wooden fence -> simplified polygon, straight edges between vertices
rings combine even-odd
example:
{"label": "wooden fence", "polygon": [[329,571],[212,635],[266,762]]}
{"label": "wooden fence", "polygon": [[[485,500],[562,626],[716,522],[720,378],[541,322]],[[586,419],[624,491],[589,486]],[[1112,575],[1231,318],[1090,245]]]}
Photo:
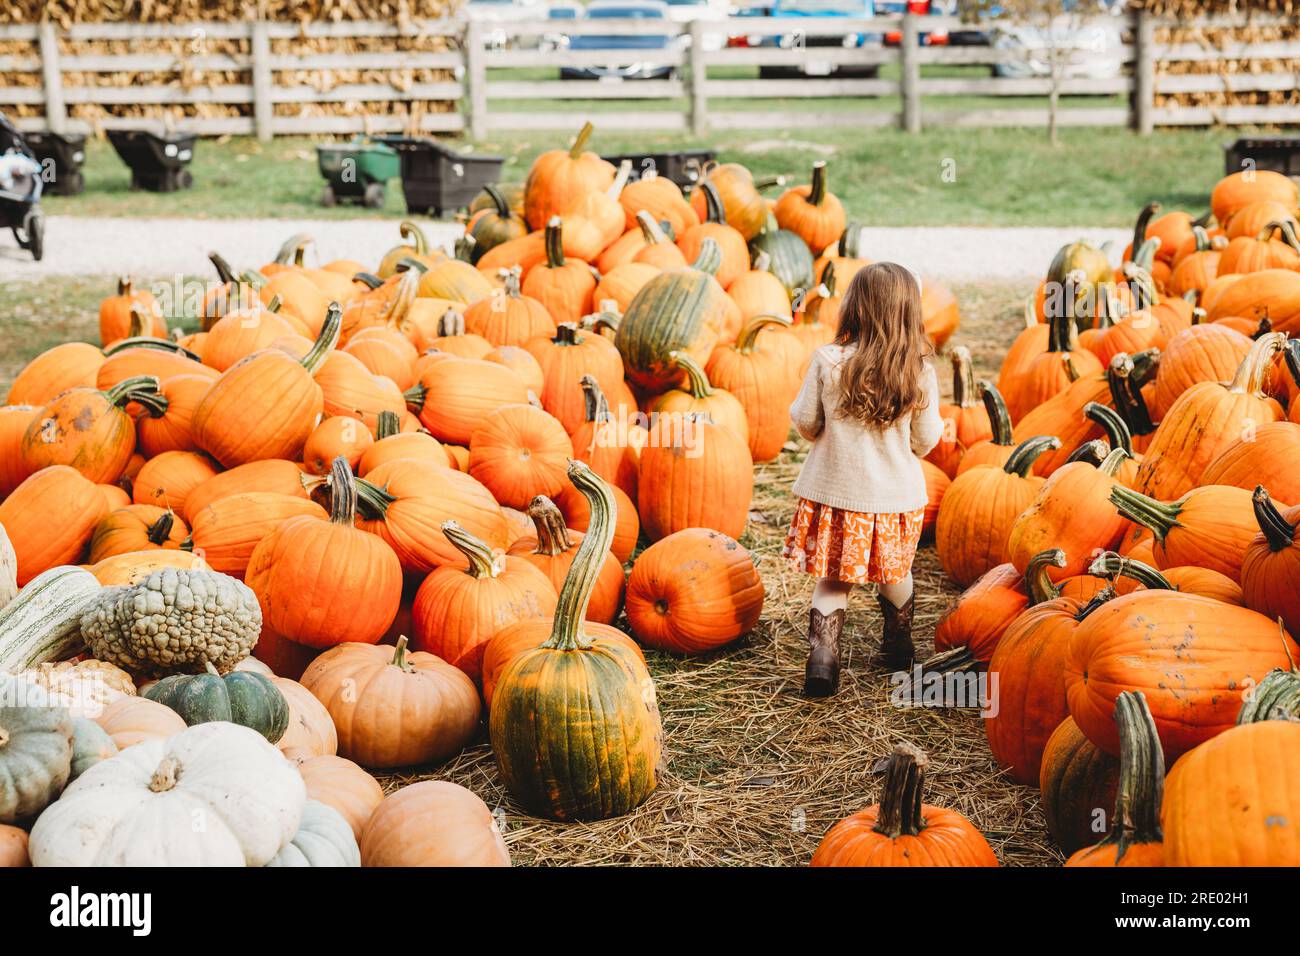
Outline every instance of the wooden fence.
{"label": "wooden fence", "polygon": [[[924,98],[963,95],[1004,98],[1044,97],[1053,86],[1048,78],[932,77],[921,72],[926,65],[978,65],[1024,61],[1023,52],[985,47],[920,46],[915,37],[928,31],[970,28],[951,17],[907,16],[833,21],[836,34],[902,32],[899,46],[826,47],[724,46],[725,36],[774,37],[792,34],[789,18],[746,18],[685,24],[639,20],[554,20],[500,24],[458,20],[289,24],[258,22],[161,25],[81,24],[62,34],[70,40],[186,38],[200,35],[249,41],[247,55],[59,55],[59,34],[51,24],[0,27],[0,40],[34,40],[37,56],[0,55],[0,73],[29,71],[41,75],[41,85],[0,88],[0,108],[15,103],[44,104],[45,120],[27,119],[24,125],[66,129],[86,125],[68,118],[68,108],[78,103],[189,106],[202,102],[250,106],[244,116],[181,119],[176,126],[202,134],[343,134],[362,131],[463,132],[477,139],[500,130],[571,129],[589,115],[608,129],[716,131],[722,130],[897,126],[912,132],[927,126],[1044,126],[1046,108],[945,109]],[[1156,107],[1158,94],[1297,90],[1300,78],[1295,72],[1161,74],[1157,64],[1195,61],[1300,59],[1300,41],[1240,43],[1226,49],[1192,43],[1158,44],[1155,27],[1174,25],[1137,11],[1119,55],[1126,68],[1118,77],[1061,81],[1061,95],[1126,97],[1115,106],[1064,106],[1056,113],[1061,126],[1130,126],[1143,133],[1157,126],[1276,124],[1300,123],[1299,104]],[[272,55],[272,38],[396,37],[400,34],[445,37],[446,52],[355,52],[342,54]],[[402,116],[277,116],[276,104],[343,102],[459,102],[456,112],[423,112],[414,123]],[[275,76],[280,71],[397,70],[449,70],[447,81],[400,86],[384,83],[280,85]],[[216,85],[169,83],[123,86],[65,85],[65,74],[116,71],[169,73],[236,72],[248,82]],[[792,67],[814,59],[833,66],[878,67],[897,63],[897,78],[727,78],[716,75],[734,67]],[[652,64],[672,69],[668,78],[628,81],[537,79],[511,71],[632,64]],[[669,35],[664,50],[584,50],[538,48],[539,38],[554,35]],[[808,100],[808,109],[719,109],[712,100]],[[1185,26],[1285,25],[1282,18],[1254,16],[1177,23]],[[523,110],[520,101],[572,101],[572,108]],[[627,109],[587,113],[593,101],[627,100]],[[101,126],[140,126],[140,119],[107,118]],[[666,108],[637,108],[648,100],[667,100]],[[818,100],[839,99],[834,110],[816,106]],[[844,100],[872,100],[874,108],[861,108]]]}

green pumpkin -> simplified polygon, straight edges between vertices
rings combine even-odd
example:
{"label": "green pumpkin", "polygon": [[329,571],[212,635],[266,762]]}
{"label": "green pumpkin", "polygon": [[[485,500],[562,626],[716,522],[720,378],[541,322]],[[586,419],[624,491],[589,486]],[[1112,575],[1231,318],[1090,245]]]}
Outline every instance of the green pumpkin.
{"label": "green pumpkin", "polygon": [[74,724],[72,761],[69,782],[73,781],[92,766],[117,754],[119,749],[107,732],[94,721],[86,718],[76,718]]}
{"label": "green pumpkin", "polygon": [[67,708],[50,705],[48,692],[44,688],[10,677],[0,679],[0,823],[9,824],[35,817],[62,792],[70,777],[73,751],[74,720]]}
{"label": "green pumpkin", "polygon": [[713,239],[706,238],[696,261],[690,267],[664,272],[648,281],[635,295],[618,325],[615,342],[623,358],[628,377],[650,392],[662,392],[682,380],[682,371],[670,357],[672,351],[687,352],[703,368],[718,341],[726,319],[726,294],[713,276],[721,262],[721,249]]}
{"label": "green pumpkin", "polygon": [[208,673],[196,675],[172,675],[161,680],[146,691],[144,697],[170,707],[190,726],[213,721],[225,721],[249,727],[259,732],[272,744],[280,740],[288,726],[289,708],[283,695],[268,678],[261,674],[248,671],[235,671],[222,676],[208,663]]}
{"label": "green pumpkin", "polygon": [[814,285],[813,276],[814,259],[807,245],[800,236],[788,230],[777,229],[762,232],[750,242],[751,253],[766,253],[769,259],[768,268],[782,283],[786,290],[792,297],[800,290],[810,289]]}

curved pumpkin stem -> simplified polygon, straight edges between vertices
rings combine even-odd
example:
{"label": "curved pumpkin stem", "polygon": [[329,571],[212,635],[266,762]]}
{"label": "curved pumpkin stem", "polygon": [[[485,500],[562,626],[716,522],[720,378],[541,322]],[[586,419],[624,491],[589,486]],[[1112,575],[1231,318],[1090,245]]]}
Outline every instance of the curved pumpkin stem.
{"label": "curved pumpkin stem", "polygon": [[275,258],[275,263],[283,265],[290,264],[291,258],[293,265],[300,267],[304,266],[306,246],[316,241],[313,236],[304,233],[292,236],[282,244]]}
{"label": "curved pumpkin stem", "polygon": [[962,408],[971,408],[979,404],[980,397],[975,384],[971,353],[965,345],[958,345],[953,348],[950,359],[952,367],[954,404]]}
{"label": "curved pumpkin stem", "polygon": [[1058,449],[1061,443],[1059,437],[1041,435],[1029,438],[1016,447],[1005,464],[1003,470],[1008,474],[1018,475],[1023,478],[1028,476],[1036,460],[1048,451]]}
{"label": "curved pumpkin stem", "polygon": [[149,335],[152,328],[152,316],[146,312],[141,303],[134,301],[130,304],[127,338],[137,338]]}
{"label": "curved pumpkin stem", "polygon": [[1275,669],[1268,673],[1262,681],[1244,696],[1244,701],[1237,720],[1238,725],[1253,723],[1269,720],[1286,720],[1293,721],[1300,718],[1300,675],[1295,671]]}
{"label": "curved pumpkin stem", "polygon": [[1120,745],[1120,765],[1116,801],[1110,832],[1093,850],[1111,846],[1116,847],[1115,863],[1119,863],[1131,845],[1161,843],[1163,839],[1160,820],[1165,774],[1164,756],[1155,723],[1142,693],[1137,691],[1124,691],[1119,694],[1115,705],[1114,718],[1118,728]]}
{"label": "curved pumpkin stem", "polygon": [[1087,572],[1092,576],[1105,578],[1112,581],[1118,576],[1128,577],[1149,590],[1175,590],[1173,584],[1156,569],[1144,563],[1108,550],[1099,555],[1088,567]]}
{"label": "curved pumpkin stem", "polygon": [[427,255],[430,247],[426,236],[422,229],[415,223],[405,219],[399,226],[399,233],[401,238],[409,241],[416,256]]}
{"label": "curved pumpkin stem", "polygon": [[1297,236],[1296,229],[1296,223],[1291,220],[1283,220],[1279,224],[1283,242],[1296,252],[1300,252],[1300,237]]}
{"label": "curved pumpkin stem", "polygon": [[111,405],[121,408],[132,402],[143,405],[152,417],[160,417],[167,411],[169,404],[168,399],[160,392],[161,382],[156,376],[134,376],[123,380],[104,391],[105,398]]}
{"label": "curved pumpkin stem", "polygon": [[329,354],[337,344],[341,333],[342,321],[342,311],[337,302],[331,302],[328,307],[327,314],[320,333],[312,347],[301,361],[302,366],[313,376],[321,368]]}
{"label": "curved pumpkin stem", "polygon": [[827,163],[823,159],[813,163],[810,188],[807,202],[813,206],[821,206],[825,199],[827,191]]}
{"label": "curved pumpkin stem", "polygon": [[234,271],[226,259],[214,250],[208,253],[208,258],[216,271],[220,281],[225,284],[233,284],[237,281],[235,277]]}
{"label": "curved pumpkin stem", "polygon": [[496,184],[487,184],[482,188],[494,205],[496,214],[499,218],[508,220],[514,218],[514,213],[505,197]]}
{"label": "curved pumpkin stem", "polygon": [[477,579],[498,577],[503,565],[487,543],[463,529],[455,520],[449,520],[442,523],[441,530],[450,543],[465,556],[468,562],[467,574]]}
{"label": "curved pumpkin stem", "polygon": [[1115,447],[1110,450],[1098,466],[1099,471],[1110,477],[1114,477],[1123,463],[1131,457],[1127,450],[1121,447]]}
{"label": "curved pumpkin stem", "polygon": [[617,201],[621,193],[626,186],[628,180],[632,169],[632,163],[630,159],[625,159],[620,162],[615,176],[607,192],[608,197]]}
{"label": "curved pumpkin stem", "polygon": [[1107,370],[1107,380],[1116,412],[1122,417],[1131,435],[1147,435],[1155,430],[1147,405],[1141,393],[1133,359],[1125,353],[1119,353],[1113,357]]}
{"label": "curved pumpkin stem", "polygon": [[1239,365],[1229,386],[1229,391],[1253,395],[1262,394],[1267,376],[1270,374],[1274,357],[1286,347],[1287,335],[1281,332],[1270,332],[1256,338],[1247,354]]}
{"label": "curved pumpkin stem", "polygon": [[700,188],[705,198],[706,214],[706,222],[717,224],[726,224],[725,209],[719,192],[715,184],[707,180],[700,184]]}
{"label": "curved pumpkin stem", "polygon": [[570,651],[590,646],[591,641],[583,634],[583,626],[591,596],[614,538],[616,501],[609,485],[582,462],[571,461],[567,470],[568,479],[588,501],[590,509],[589,524],[560,591],[551,635],[541,646],[550,649]]}
{"label": "curved pumpkin stem", "polygon": [[575,160],[580,159],[594,130],[593,124],[589,121],[586,121],[575,137],[569,151],[570,158]]}
{"label": "curved pumpkin stem", "polygon": [[1288,521],[1272,500],[1263,485],[1257,485],[1252,495],[1252,501],[1255,517],[1271,551],[1278,552],[1290,547],[1294,544],[1297,525]]}
{"label": "curved pumpkin stem", "polygon": [[617,333],[622,315],[612,308],[607,308],[595,313],[583,317],[583,327],[599,334],[602,330],[607,329]]}
{"label": "curved pumpkin stem", "polygon": [[686,373],[688,380],[688,392],[694,399],[703,399],[715,393],[703,368],[686,352],[672,350],[668,355],[670,361]]}
{"label": "curved pumpkin stem", "polygon": [[1097,424],[1105,431],[1109,443],[1112,448],[1121,449],[1127,453],[1130,458],[1133,454],[1132,437],[1124,420],[1114,409],[1097,402],[1089,402],[1084,407],[1085,417]]}
{"label": "curved pumpkin stem", "polygon": [[1002,446],[1010,446],[1014,443],[1013,436],[1013,428],[1008,410],[1004,400],[996,386],[991,381],[981,380],[978,384],[978,392],[988,414],[993,433],[992,443]]}
{"label": "curved pumpkin stem", "polygon": [[928,756],[911,743],[901,742],[894,746],[891,756],[887,758],[886,773],[874,831],[891,839],[919,835],[925,826],[922,809],[925,772],[928,766]]}
{"label": "curved pumpkin stem", "polygon": [[400,418],[396,413],[390,410],[383,410],[378,413],[376,428],[376,441],[400,434]]}
{"label": "curved pumpkin stem", "polygon": [[403,256],[397,263],[395,270],[399,272],[408,271],[413,271],[422,275],[427,272],[429,267],[427,263],[412,256]]}
{"label": "curved pumpkin stem", "polygon": [[534,553],[539,555],[554,556],[562,555],[572,548],[573,544],[563,515],[551,499],[543,495],[532,498],[526,512],[533,521],[538,543]]}
{"label": "curved pumpkin stem", "polygon": [[715,276],[722,263],[722,251],[720,245],[711,237],[707,237],[702,241],[699,253],[695,261],[691,264],[691,268]]}
{"label": "curved pumpkin stem", "polygon": [[612,416],[608,401],[596,379],[589,374],[585,374],[578,380],[584,396],[584,420],[588,422],[603,423],[612,420]]}
{"label": "curved pumpkin stem", "polygon": [[1178,525],[1178,518],[1181,513],[1183,498],[1173,502],[1162,502],[1116,483],[1111,490],[1110,499],[1121,515],[1151,530],[1158,544],[1163,544],[1168,533]]}
{"label": "curved pumpkin stem", "polygon": [[177,354],[196,362],[200,362],[200,356],[176,342],[162,338],[150,336],[142,336],[120,339],[102,350],[105,357],[110,357],[126,350],[140,348],[148,348]]}
{"label": "curved pumpkin stem", "polygon": [[558,216],[552,216],[545,227],[544,236],[544,244],[547,267],[553,269],[563,267],[566,262],[562,242],[562,219]]}
{"label": "curved pumpkin stem", "polygon": [[793,324],[791,318],[768,313],[761,313],[750,319],[743,327],[734,346],[735,350],[740,354],[745,355],[752,354],[756,347],[758,335],[763,329],[773,326],[789,327]]}
{"label": "curved pumpkin stem", "polygon": [[671,228],[666,221],[662,223],[655,220],[647,210],[639,210],[635,217],[646,245],[667,244],[671,241],[668,234]]}
{"label": "curved pumpkin stem", "polygon": [[1139,213],[1136,219],[1130,251],[1130,259],[1135,259],[1139,250],[1145,241],[1148,228],[1153,217],[1161,208],[1161,204],[1155,200],[1146,204]]}
{"label": "curved pumpkin stem", "polygon": [[820,287],[817,291],[822,298],[830,298],[835,295],[836,285],[836,279],[835,264],[833,260],[827,262],[823,269],[822,275],[820,279]]}
{"label": "curved pumpkin stem", "polygon": [[1098,468],[1106,458],[1109,450],[1105,442],[1098,440],[1091,440],[1083,443],[1067,457],[1067,463],[1085,462]]}
{"label": "curved pumpkin stem", "polygon": [[403,271],[397,285],[396,293],[382,315],[381,319],[383,324],[404,334],[409,328],[409,313],[417,297],[421,273],[413,268]]}
{"label": "curved pumpkin stem", "polygon": [[147,538],[152,544],[161,546],[168,538],[173,530],[175,517],[173,512],[168,510],[147,528]]}
{"label": "curved pumpkin stem", "polygon": [[330,519],[332,523],[350,527],[354,524],[358,503],[358,491],[348,459],[343,456],[338,456],[332,461],[329,482],[331,497]]}
{"label": "curved pumpkin stem", "polygon": [[1029,599],[1029,607],[1060,597],[1060,589],[1050,580],[1049,568],[1064,568],[1068,560],[1064,551],[1058,548],[1042,551],[1031,557],[1027,564],[1024,580]]}
{"label": "curved pumpkin stem", "polygon": [[371,273],[365,272],[357,272],[352,277],[353,281],[360,282],[372,291],[382,285],[384,280]]}

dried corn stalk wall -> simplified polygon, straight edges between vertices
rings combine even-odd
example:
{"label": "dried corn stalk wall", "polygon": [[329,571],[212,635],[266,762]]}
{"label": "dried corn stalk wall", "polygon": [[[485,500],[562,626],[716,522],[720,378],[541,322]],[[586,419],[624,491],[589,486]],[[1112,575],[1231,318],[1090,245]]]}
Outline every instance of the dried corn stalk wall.
{"label": "dried corn stalk wall", "polygon": [[[207,36],[200,28],[187,37],[140,39],[74,39],[60,33],[59,56],[162,55],[174,60],[174,67],[163,71],[124,70],[113,72],[63,71],[68,118],[98,126],[109,117],[163,120],[249,118],[253,114],[249,39]],[[293,2],[230,0],[177,0],[154,2],[123,2],[119,0],[58,0],[49,4],[29,0],[8,0],[0,5],[0,24],[29,24],[51,20],[61,31],[83,23],[232,23],[262,19],[284,25],[367,21],[411,27],[413,20],[451,17],[459,0],[408,0],[400,3],[372,0]],[[419,34],[417,26],[410,35],[363,37],[276,36],[271,39],[271,56],[319,57],[366,53],[438,53],[454,49],[454,39]],[[323,95],[346,85],[381,84],[407,94],[415,85],[454,81],[451,69],[407,68],[379,69],[341,69],[336,61],[328,67],[273,71],[272,80],[276,87],[304,87]],[[399,117],[412,124],[423,114],[455,112],[454,99],[421,97],[412,99],[345,99],[335,102],[276,102],[274,117]],[[30,102],[5,104],[5,111],[22,118],[40,118],[44,113],[38,44],[34,41],[0,39],[0,60],[7,55],[37,62],[34,71],[0,71],[0,88],[31,90]],[[122,95],[124,102],[100,103],[77,102],[78,90],[111,88],[124,89],[163,86],[214,101],[191,103],[141,103]],[[220,70],[209,65],[212,58],[231,57],[238,62]],[[241,98],[248,102],[221,102]]]}
{"label": "dried corn stalk wall", "polygon": [[[1159,17],[1187,21],[1198,17],[1267,15],[1287,18],[1292,22],[1283,25],[1226,27],[1157,27],[1156,38],[1158,44],[1191,44],[1208,52],[1230,50],[1243,44],[1288,43],[1300,44],[1300,5],[1290,0],[1269,0],[1231,3],[1214,0],[1148,0],[1140,5]],[[1232,59],[1230,55],[1201,60],[1159,61],[1157,65],[1157,90],[1162,77],[1216,76],[1224,78],[1225,84],[1272,73],[1281,89],[1216,91],[1158,92],[1155,105],[1159,108],[1249,106],[1300,106],[1300,91],[1294,77],[1300,76],[1300,56],[1274,56]]]}

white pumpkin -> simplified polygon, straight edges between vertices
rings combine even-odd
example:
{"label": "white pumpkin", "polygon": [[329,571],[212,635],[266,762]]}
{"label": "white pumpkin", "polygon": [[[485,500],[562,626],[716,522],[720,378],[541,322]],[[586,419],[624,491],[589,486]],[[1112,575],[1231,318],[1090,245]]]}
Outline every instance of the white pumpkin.
{"label": "white pumpkin", "polygon": [[17,577],[17,560],[16,553],[4,527],[0,524],[0,608],[2,608],[15,598],[18,592]]}
{"label": "white pumpkin", "polygon": [[351,826],[338,811],[323,802],[307,799],[298,833],[267,865],[271,867],[360,867],[360,851]]}
{"label": "white pumpkin", "polygon": [[259,732],[227,722],[209,722],[192,727],[170,738],[143,742],[89,768],[40,816],[30,834],[30,855],[35,866],[265,866],[298,832],[306,796],[302,777]]}

